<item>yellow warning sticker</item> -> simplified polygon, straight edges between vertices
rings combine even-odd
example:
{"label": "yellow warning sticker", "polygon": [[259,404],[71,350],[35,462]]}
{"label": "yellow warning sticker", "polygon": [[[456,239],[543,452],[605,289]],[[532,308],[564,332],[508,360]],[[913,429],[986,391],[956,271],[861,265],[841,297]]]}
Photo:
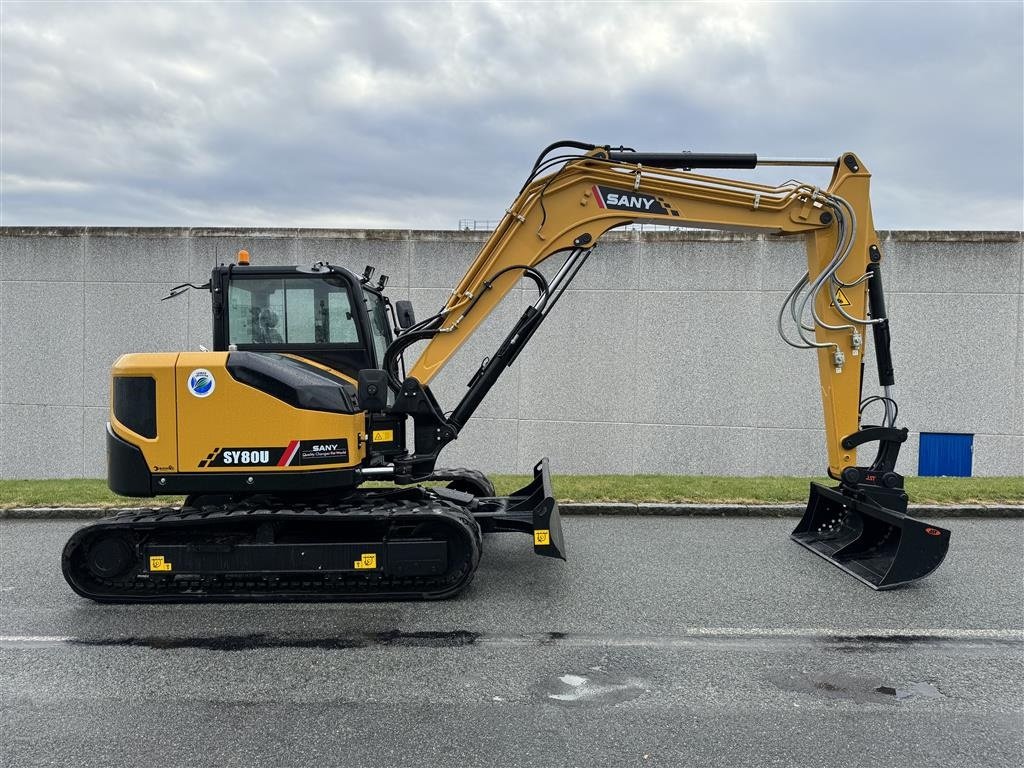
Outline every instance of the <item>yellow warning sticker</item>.
{"label": "yellow warning sticker", "polygon": [[372,440],[375,442],[389,442],[394,440],[394,431],[389,429],[390,430],[374,430],[372,434]]}
{"label": "yellow warning sticker", "polygon": [[354,562],[354,568],[358,570],[367,569],[376,569],[377,565],[377,557],[375,553],[365,553],[361,555],[361,559]]}
{"label": "yellow warning sticker", "polygon": [[172,563],[165,560],[164,556],[150,556],[149,561],[149,570],[152,572],[168,572],[172,571]]}
{"label": "yellow warning sticker", "polygon": [[[836,302],[841,306],[850,306],[851,303],[847,296],[844,294],[841,288],[837,288],[836,293]],[[835,302],[831,302],[831,306],[835,306]]]}
{"label": "yellow warning sticker", "polygon": [[546,529],[539,529],[534,531],[534,543],[538,546],[550,545],[550,531]]}

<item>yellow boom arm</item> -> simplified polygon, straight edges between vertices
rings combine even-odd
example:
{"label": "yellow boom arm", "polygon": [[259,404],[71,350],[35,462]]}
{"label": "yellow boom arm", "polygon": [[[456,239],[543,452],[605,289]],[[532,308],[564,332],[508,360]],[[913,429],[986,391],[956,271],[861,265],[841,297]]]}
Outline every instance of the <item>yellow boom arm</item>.
{"label": "yellow boom arm", "polygon": [[[426,386],[515,285],[536,266],[560,252],[570,252],[557,276],[540,284],[543,292],[534,308],[537,315],[547,313],[603,235],[609,230],[636,222],[726,230],[762,231],[782,235],[806,234],[808,273],[790,296],[780,315],[780,332],[791,345],[817,350],[830,475],[838,478],[844,468],[856,465],[856,447],[844,448],[842,441],[858,431],[865,327],[884,320],[868,318],[868,288],[882,253],[873,227],[869,198],[869,174],[855,154],[846,153],[836,160],[828,190],[797,182],[769,186],[677,170],[696,167],[754,167],[755,156],[717,156],[637,154],[596,147],[565,163],[556,172],[530,178],[425,335],[429,341],[408,376]],[[715,165],[708,158],[751,158],[749,164]],[[477,404],[472,404],[453,419],[459,428]]]}

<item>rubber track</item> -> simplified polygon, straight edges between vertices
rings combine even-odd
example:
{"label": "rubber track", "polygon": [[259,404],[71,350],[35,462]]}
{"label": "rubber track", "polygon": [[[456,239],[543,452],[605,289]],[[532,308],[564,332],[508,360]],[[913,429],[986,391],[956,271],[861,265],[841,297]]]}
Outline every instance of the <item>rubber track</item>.
{"label": "rubber track", "polygon": [[[316,504],[306,506],[266,505],[245,502],[232,505],[132,510],[91,523],[75,532],[64,547],[62,562],[65,578],[79,595],[102,602],[319,601],[419,599],[443,599],[456,594],[470,584],[480,559],[481,529],[467,509],[439,498],[425,489],[399,490],[369,491],[358,494],[359,502],[340,505]],[[266,522],[326,521],[419,524],[444,520],[464,538],[463,557],[442,576],[391,577],[380,573],[367,574],[339,573],[275,576],[198,576],[192,579],[162,577],[137,578],[143,560],[124,576],[109,580],[96,577],[85,566],[85,553],[96,534],[114,531],[130,534],[141,548],[153,534],[171,530],[177,535],[193,526],[201,539],[203,528],[230,521],[251,525],[251,530]]]}
{"label": "rubber track", "polygon": [[450,481],[450,485],[463,481],[466,486],[465,490],[481,497],[496,497],[497,493],[491,480],[481,471],[468,468],[458,467],[454,468],[438,468],[430,475],[429,480]]}

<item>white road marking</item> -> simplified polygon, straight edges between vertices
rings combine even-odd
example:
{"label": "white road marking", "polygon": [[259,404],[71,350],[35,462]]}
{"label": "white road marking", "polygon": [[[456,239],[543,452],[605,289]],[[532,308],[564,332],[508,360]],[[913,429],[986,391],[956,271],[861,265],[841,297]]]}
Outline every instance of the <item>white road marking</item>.
{"label": "white road marking", "polygon": [[42,646],[68,643],[76,639],[68,636],[0,636],[0,648],[7,646]]}

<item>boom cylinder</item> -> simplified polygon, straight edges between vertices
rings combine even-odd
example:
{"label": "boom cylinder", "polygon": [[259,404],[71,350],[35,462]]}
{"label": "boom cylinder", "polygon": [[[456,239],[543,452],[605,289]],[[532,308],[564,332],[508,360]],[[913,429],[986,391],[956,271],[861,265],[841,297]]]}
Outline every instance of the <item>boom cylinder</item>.
{"label": "boom cylinder", "polygon": [[671,153],[617,152],[609,152],[609,159],[614,162],[640,164],[651,167],[671,169],[754,169],[757,165],[757,154],[694,153],[689,152]]}
{"label": "boom cylinder", "polygon": [[447,420],[460,431],[496,382],[504,370],[512,364],[539,326],[545,315],[536,308],[531,306],[526,309],[495,355],[480,368],[469,383],[467,392]]}

